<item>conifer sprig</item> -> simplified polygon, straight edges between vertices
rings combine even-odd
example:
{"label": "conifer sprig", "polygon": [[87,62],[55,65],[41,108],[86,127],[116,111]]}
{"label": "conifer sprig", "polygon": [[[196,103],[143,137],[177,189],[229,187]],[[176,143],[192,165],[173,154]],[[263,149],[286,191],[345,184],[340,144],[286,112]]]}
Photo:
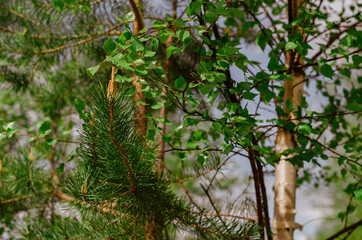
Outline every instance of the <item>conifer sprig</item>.
{"label": "conifer sprig", "polygon": [[123,88],[119,89],[117,93],[110,97],[105,87],[101,85],[92,88],[88,117],[84,123],[81,135],[81,145],[78,151],[80,160],[77,167],[67,179],[64,188],[65,193],[73,197],[75,205],[79,207],[82,213],[87,214],[95,209],[102,209],[107,208],[111,209],[111,216],[127,219],[133,219],[144,227],[151,222],[163,233],[170,224],[196,233],[204,238],[211,239],[258,239],[258,229],[255,224],[244,221],[232,221],[209,215],[203,209],[201,213],[192,211],[193,207],[178,197],[172,192],[169,181],[159,176],[155,168],[156,159],[155,155],[147,145],[146,140],[137,131],[134,125],[134,108],[130,105],[127,95],[127,89]]}

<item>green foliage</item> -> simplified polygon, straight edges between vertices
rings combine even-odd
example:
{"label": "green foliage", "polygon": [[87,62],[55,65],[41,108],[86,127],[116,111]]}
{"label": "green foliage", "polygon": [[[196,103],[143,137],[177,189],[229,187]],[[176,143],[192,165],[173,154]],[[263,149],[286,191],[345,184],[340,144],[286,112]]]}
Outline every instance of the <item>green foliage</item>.
{"label": "green foliage", "polygon": [[[63,188],[64,192],[73,197],[73,204],[79,207],[84,216],[83,225],[73,219],[60,219],[58,224],[64,227],[57,230],[53,229],[53,225],[46,222],[39,222],[29,225],[27,236],[56,239],[56,236],[80,236],[84,238],[88,236],[96,237],[100,236],[109,238],[131,236],[140,239],[143,233],[140,227],[152,221],[163,232],[170,223],[175,227],[184,226],[185,229],[192,227],[201,236],[208,239],[220,236],[225,239],[242,239],[247,237],[251,239],[258,239],[258,228],[251,224],[242,224],[232,220],[227,225],[217,217],[207,218],[190,210],[190,206],[183,202],[171,191],[169,181],[159,176],[154,167],[155,163],[154,153],[147,146],[144,138],[140,136],[134,126],[133,115],[133,109],[128,102],[126,89],[121,89],[114,98],[108,99],[106,90],[102,87],[97,87],[90,90],[91,96],[89,110],[92,114],[83,125],[81,145],[78,151],[80,160],[77,162],[77,166],[67,178]],[[98,216],[102,222],[98,224],[93,215],[88,214],[94,210],[102,212],[106,209],[113,214],[102,218]],[[108,226],[100,231],[93,230],[94,226]],[[79,230],[77,225],[82,226]]]}
{"label": "green foliage", "polygon": [[[335,14],[311,1],[300,7],[298,15],[289,21],[284,18],[288,5],[279,1],[206,1],[196,0],[187,5],[184,16],[157,16],[156,22],[145,20],[147,27],[135,36],[130,29],[137,16],[127,6],[121,7],[110,1],[57,0],[44,1],[6,1],[0,5],[0,87],[0,167],[0,201],[25,197],[8,204],[1,204],[1,222],[9,226],[14,215],[27,207],[36,209],[41,212],[54,201],[55,194],[60,188],[73,199],[72,204],[83,214],[81,219],[61,217],[51,212],[52,222],[47,222],[39,212],[37,222],[31,217],[24,235],[31,238],[59,239],[65,236],[71,238],[106,237],[143,239],[147,233],[145,226],[156,218],[162,237],[166,239],[169,233],[181,229],[203,239],[224,239],[226,235],[245,237],[245,230],[257,238],[259,230],[270,222],[264,210],[260,229],[245,221],[228,220],[224,217],[203,216],[220,213],[209,198],[210,206],[202,207],[175,194],[181,180],[185,180],[186,194],[206,196],[211,193],[200,188],[199,177],[208,182],[212,190],[220,179],[220,186],[225,187],[218,174],[233,154],[239,162],[247,161],[259,170],[254,179],[266,170],[273,170],[281,155],[294,155],[288,161],[302,168],[296,184],[330,185],[343,179],[345,186],[338,188],[335,194],[345,192],[344,199],[351,198],[352,206],[333,214],[349,225],[348,216],[360,212],[361,192],[361,130],[359,125],[362,103],[361,88],[362,78],[358,77],[361,67],[362,33],[358,27],[361,21],[358,3],[351,3],[349,10]],[[133,124],[135,109],[130,101],[137,93],[131,85],[135,77],[139,80],[144,98],[139,103],[146,106],[148,123],[146,136],[140,136]],[[285,99],[285,87],[295,72],[305,75],[303,96],[300,106],[290,99]],[[111,65],[116,67],[115,81],[122,86],[115,99],[110,101],[104,88],[88,89],[90,83],[109,82]],[[274,138],[283,129],[293,136],[293,148],[276,155]],[[164,175],[160,176],[155,170],[158,143],[162,140],[166,146]],[[83,122],[79,147],[75,150],[76,127],[79,122],[76,111]],[[259,47],[264,59],[253,61],[252,50]],[[143,16],[154,16],[147,5],[143,7]],[[114,211],[127,217],[121,219],[103,211]],[[254,209],[260,203],[265,207],[269,201],[256,199]],[[29,149],[33,149],[37,158],[31,163]],[[289,64],[285,62],[286,54],[293,59]],[[166,123],[166,131],[162,134],[161,123]],[[159,116],[165,108],[168,112],[168,116]],[[330,236],[335,229],[327,231]],[[257,209],[255,215],[264,209]],[[42,207],[35,205],[41,201]]]}

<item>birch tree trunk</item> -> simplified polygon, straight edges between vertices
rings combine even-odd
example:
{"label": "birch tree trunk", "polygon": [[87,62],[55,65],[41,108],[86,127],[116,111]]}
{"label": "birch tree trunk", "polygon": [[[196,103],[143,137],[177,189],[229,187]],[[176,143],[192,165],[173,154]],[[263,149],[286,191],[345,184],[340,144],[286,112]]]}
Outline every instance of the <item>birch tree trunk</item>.
{"label": "birch tree trunk", "polygon": [[[296,179],[297,168],[287,160],[296,154],[291,154],[287,156],[281,156],[280,161],[276,164],[275,177],[275,184],[274,188],[275,192],[274,204],[274,212],[273,227],[274,239],[279,240],[292,240],[294,230],[297,226],[294,219],[295,219],[296,209],[295,211]],[[283,118],[289,120],[297,117],[286,108],[288,98],[295,107],[300,106],[303,88],[303,85],[305,74],[303,69],[294,69],[294,66],[302,63],[299,56],[295,51],[291,52],[290,51],[285,53],[285,62],[292,80],[286,80],[284,87],[284,95],[283,99],[284,111],[289,115]],[[279,154],[288,149],[294,149],[297,145],[295,137],[290,130],[283,128],[279,128],[276,143],[276,153]],[[300,5],[300,0],[288,0],[288,13],[289,23],[293,22],[293,18],[297,16],[297,9]],[[296,124],[298,124],[299,120],[291,120]],[[294,35],[294,29],[292,29],[290,34]]]}

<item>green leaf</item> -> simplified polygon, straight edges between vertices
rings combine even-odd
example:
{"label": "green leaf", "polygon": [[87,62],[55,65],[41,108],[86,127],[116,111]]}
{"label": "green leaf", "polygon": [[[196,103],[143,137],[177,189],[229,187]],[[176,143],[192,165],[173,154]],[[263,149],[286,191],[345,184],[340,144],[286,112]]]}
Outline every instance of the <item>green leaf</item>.
{"label": "green leaf", "polygon": [[186,87],[187,83],[183,76],[180,76],[175,82],[175,88],[178,90],[182,90]]}
{"label": "green leaf", "polygon": [[8,130],[14,129],[15,122],[11,122],[7,124],[2,127],[7,131]]}
{"label": "green leaf", "polygon": [[150,107],[153,109],[159,109],[163,107],[164,105],[163,106],[162,102],[156,102]]}
{"label": "green leaf", "polygon": [[208,155],[207,153],[204,153],[200,154],[197,158],[197,162],[202,166],[204,166],[208,159]]}
{"label": "green leaf", "polygon": [[227,155],[234,149],[234,145],[231,143],[227,145],[223,148],[222,153],[225,153],[223,154]]}
{"label": "green leaf", "polygon": [[347,173],[347,171],[344,167],[342,170],[341,168],[341,174],[343,178]]}
{"label": "green leaf", "polygon": [[6,131],[6,135],[10,138],[17,132],[20,131],[14,127],[15,123],[16,122],[11,122],[3,126]]}
{"label": "green leaf", "polygon": [[89,76],[93,77],[94,75],[98,70],[100,66],[98,65],[94,67],[91,67],[87,68],[87,72]]}
{"label": "green leaf", "polygon": [[344,107],[347,109],[351,111],[358,112],[358,111],[362,111],[362,105],[357,103],[358,102],[353,102],[348,104]]}
{"label": "green leaf", "polygon": [[289,42],[285,45],[285,49],[287,50],[291,50],[296,48],[297,46],[298,45],[293,42]]}
{"label": "green leaf", "polygon": [[30,138],[26,141],[31,142],[37,139],[34,137],[32,137]]}
{"label": "green leaf", "polygon": [[215,20],[217,16],[217,14],[215,12],[211,11],[206,11],[205,16],[204,16],[207,23],[208,23],[212,24]]}
{"label": "green leaf", "polygon": [[169,46],[167,49],[167,58],[168,58],[172,55],[177,52],[178,49],[174,46]]}
{"label": "green leaf", "polygon": [[54,0],[53,3],[53,4],[57,11],[58,10],[60,13],[64,8],[64,2],[61,0]]}
{"label": "green leaf", "polygon": [[172,134],[170,133],[169,132],[166,136],[162,136],[162,140],[167,143],[167,142],[171,142],[172,140],[172,136],[171,138]]}
{"label": "green leaf", "polygon": [[305,123],[299,123],[298,126],[300,132],[305,134],[307,135],[311,133],[312,129],[313,128],[309,125],[311,124]]}
{"label": "green leaf", "polygon": [[132,82],[134,78],[135,77],[131,77],[127,78],[129,77],[122,75],[116,75],[115,78],[116,81],[120,83],[128,82]]}
{"label": "green leaf", "polygon": [[250,100],[254,100],[254,98],[259,94],[257,94],[250,92],[244,92],[242,96],[243,96],[244,99]]}
{"label": "green leaf", "polygon": [[46,139],[46,143],[49,145],[52,145],[57,143],[57,140],[55,139]]}
{"label": "green leaf", "polygon": [[0,141],[6,138],[6,134],[0,133]]}
{"label": "green leaf", "polygon": [[42,137],[50,134],[51,130],[51,124],[49,122],[45,121],[44,121],[42,125],[40,127],[38,131],[39,138],[40,137]]}
{"label": "green leaf", "polygon": [[338,165],[340,166],[348,159],[345,157],[339,157],[338,160]]}
{"label": "green leaf", "polygon": [[361,65],[362,60],[362,56],[358,55],[353,55],[352,58],[353,62],[356,67],[359,67],[360,63]]}
{"label": "green leaf", "polygon": [[276,109],[276,111],[278,115],[279,116],[283,117],[287,117],[288,116],[287,112],[286,114],[282,108],[278,106]]}
{"label": "green leaf", "polygon": [[177,32],[176,30],[176,37],[178,38],[183,42],[186,38],[190,36],[190,35],[189,31],[182,30],[178,30]]}
{"label": "green leaf", "polygon": [[85,108],[85,104],[84,101],[83,101],[79,99],[75,99],[75,106],[78,113],[82,113]]}
{"label": "green leaf", "polygon": [[260,46],[260,47],[264,52],[265,46],[266,48],[266,43],[267,41],[263,33],[262,32],[258,32],[260,33],[256,36],[255,40],[255,44]]}
{"label": "green leaf", "polygon": [[361,205],[362,203],[362,188],[360,189],[359,189],[353,192],[355,197],[359,202]]}
{"label": "green leaf", "polygon": [[200,131],[196,131],[196,133],[195,131],[192,137],[194,141],[198,141],[201,140],[201,136],[202,136]]}
{"label": "green leaf", "polygon": [[122,35],[118,37],[117,40],[118,41],[123,44],[125,44],[126,41],[131,39],[132,38],[132,34],[127,30],[126,30],[121,34]]}
{"label": "green leaf", "polygon": [[218,122],[214,122],[213,125],[213,126],[215,129],[215,130],[220,132],[222,129],[222,124]]}
{"label": "green leaf", "polygon": [[199,1],[195,1],[190,3],[188,9],[186,10],[186,14],[189,16],[196,15],[194,14],[200,15],[201,11],[201,3]]}
{"label": "green leaf", "polygon": [[144,46],[140,41],[139,39],[135,38],[134,38],[131,44],[133,50],[134,49],[137,53],[138,51],[142,51],[144,50]]}
{"label": "green leaf", "polygon": [[79,7],[82,12],[86,15],[90,15],[89,14],[91,11],[91,7],[87,5],[80,5],[80,7]]}
{"label": "green leaf", "polygon": [[277,56],[273,55],[272,55],[269,62],[268,66],[267,66],[270,71],[274,71],[277,70],[279,63]]}
{"label": "green leaf", "polygon": [[63,163],[61,164],[57,167],[56,172],[60,173],[64,172],[64,170],[65,164]]}
{"label": "green leaf", "polygon": [[117,46],[115,42],[114,42],[112,38],[108,38],[106,42],[105,42],[103,47],[106,52],[111,52],[117,49]]}
{"label": "green leaf", "polygon": [[125,15],[125,19],[128,21],[135,21],[135,16],[133,12],[130,12]]}
{"label": "green leaf", "polygon": [[327,77],[331,79],[332,79],[332,78],[334,74],[333,70],[331,66],[327,64],[324,64],[320,69],[322,74]]}
{"label": "green leaf", "polygon": [[79,13],[79,6],[77,5],[75,6],[74,7],[74,12],[77,17]]}

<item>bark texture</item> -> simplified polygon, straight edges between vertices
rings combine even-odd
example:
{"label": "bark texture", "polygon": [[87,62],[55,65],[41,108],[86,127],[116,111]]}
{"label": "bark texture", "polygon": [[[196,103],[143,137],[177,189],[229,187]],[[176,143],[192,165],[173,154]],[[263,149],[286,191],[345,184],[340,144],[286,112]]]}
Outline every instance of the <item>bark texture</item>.
{"label": "bark texture", "polygon": [[[295,155],[291,154],[287,156],[281,156],[280,161],[276,164],[275,177],[275,194],[273,227],[274,239],[279,240],[292,240],[294,230],[298,225],[294,222],[296,212],[295,208],[295,204],[297,167],[296,167],[287,160]],[[286,66],[290,70],[289,74],[291,75],[292,80],[286,80],[284,87],[284,99],[283,97],[284,111],[289,115],[284,119],[288,120],[297,117],[287,109],[286,104],[288,98],[294,106],[300,106],[303,88],[303,84],[305,76],[303,69],[294,69],[294,66],[302,63],[296,52],[288,52],[285,54],[286,62]],[[276,143],[276,153],[279,154],[288,149],[294,149],[297,145],[297,141],[291,131],[283,128],[279,128]],[[288,8],[289,24],[297,14],[297,9],[301,2],[297,0],[288,0]],[[299,120],[293,120],[294,124],[298,124]],[[294,30],[293,28],[291,34],[293,35]]]}

